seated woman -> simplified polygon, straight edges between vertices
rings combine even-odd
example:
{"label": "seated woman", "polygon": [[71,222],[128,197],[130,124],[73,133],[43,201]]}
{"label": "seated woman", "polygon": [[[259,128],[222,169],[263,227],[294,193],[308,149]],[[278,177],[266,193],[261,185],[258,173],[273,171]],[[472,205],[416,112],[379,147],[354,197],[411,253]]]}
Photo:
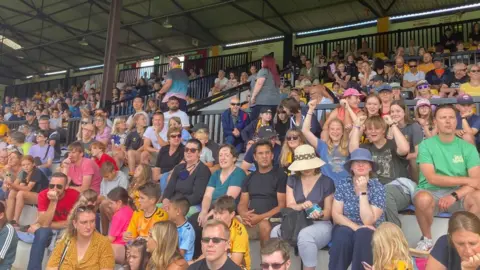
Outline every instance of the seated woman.
{"label": "seated woman", "polygon": [[337,71],[334,74],[335,82],[339,83],[340,86],[345,89],[347,88],[347,84],[350,80],[351,76],[346,70],[346,68],[345,64],[341,62],[342,63],[339,63],[337,67]]}
{"label": "seated woman", "polygon": [[188,217],[195,213],[200,211],[200,205],[205,192],[205,190],[211,175],[209,168],[199,160],[202,147],[201,142],[196,139],[190,139],[185,146],[185,152],[184,157],[185,163],[178,164],[173,170],[170,179],[162,197],[163,207],[168,207],[170,203],[170,200],[181,198],[185,198],[191,206],[187,216]]}
{"label": "seated woman", "polygon": [[480,267],[480,258],[478,257],[480,252],[480,245],[477,244],[480,242],[480,220],[475,214],[465,211],[461,211],[453,214],[448,223],[448,234],[442,236],[438,239],[430,253],[425,270],[445,270],[450,269],[475,270]]}
{"label": "seated woman", "polygon": [[96,212],[94,206],[78,205],[71,211],[67,222],[67,226],[61,239],[57,244],[54,249],[47,264],[47,270],[68,269],[90,269],[113,270],[115,266],[114,256],[112,247],[108,238],[100,234],[95,229]]}
{"label": "seated woman", "polygon": [[371,153],[367,149],[359,148],[351,153],[350,159],[345,165],[345,170],[352,173],[352,177],[348,177],[339,183],[336,187],[333,204],[332,215],[335,225],[332,236],[332,244],[330,251],[329,269],[347,269],[351,263],[352,270],[357,270],[364,269],[362,262],[372,265],[373,258],[371,244],[372,237],[374,229],[380,225],[385,219],[384,213],[386,206],[386,194],[385,187],[381,184],[377,178],[372,178],[371,174],[376,171],[376,164],[373,160]]}
{"label": "seated woman", "polygon": [[147,125],[147,120],[143,113],[137,113],[134,117],[135,129],[131,130],[127,136],[125,140],[125,145],[127,153],[129,172],[130,175],[133,175],[134,170],[139,163],[140,165],[140,157],[143,150],[143,133],[145,132]]}
{"label": "seated woman", "polygon": [[221,70],[219,70],[218,74],[218,78],[215,79],[214,85],[211,89],[209,96],[211,96],[221,92],[221,91],[225,90],[228,82],[228,80],[225,76],[225,71]]}
{"label": "seated woman", "polygon": [[124,162],[126,157],[126,152],[125,143],[127,135],[127,131],[126,122],[124,118],[116,118],[113,123],[111,141],[112,151],[112,155],[116,163],[119,168],[123,167]]}
{"label": "seated woman", "polygon": [[237,85],[242,85],[248,83],[249,83],[248,80],[248,74],[246,72],[242,72],[240,78],[239,84]]}
{"label": "seated woman", "polygon": [[[302,229],[299,233],[297,239],[298,250],[305,270],[315,270],[317,263],[317,256],[318,250],[326,246],[330,242],[332,229],[331,217],[332,205],[335,188],[332,179],[320,173],[320,167],[324,166],[325,162],[318,158],[313,147],[305,144],[296,148],[295,153],[295,161],[287,168],[291,171],[295,172],[295,175],[290,175],[287,181],[286,196],[286,206],[297,211],[306,211],[310,215],[307,217],[313,219],[313,224]],[[278,225],[271,230],[270,237],[281,237],[281,225]]]}
{"label": "seated woman", "polygon": [[248,142],[252,140],[257,134],[260,128],[264,126],[269,126],[273,127],[272,117],[272,112],[267,106],[260,111],[260,115],[259,118],[253,121],[244,128],[241,132],[241,136],[244,142]]}
{"label": "seated woman", "polygon": [[107,124],[107,118],[102,116],[97,115],[94,119],[94,123],[96,131],[95,130],[96,137],[95,135],[95,140],[101,142],[107,146],[109,145],[111,137],[111,129]]}
{"label": "seated woman", "polygon": [[285,171],[290,175],[288,168],[294,161],[294,155],[295,149],[301,145],[306,144],[307,142],[305,137],[300,130],[296,129],[289,129],[286,134],[280,154],[280,164]]}
{"label": "seated woman", "polygon": [[382,102],[378,95],[374,94],[371,94],[366,97],[365,102],[365,106],[364,111],[367,117],[368,118],[374,116],[380,116],[382,115],[382,111],[383,105],[382,107]]}
{"label": "seated woman", "polygon": [[140,205],[139,200],[139,195],[138,188],[151,181],[152,177],[152,171],[149,165],[147,164],[139,164],[136,168],[133,175],[130,180],[130,184],[127,191],[131,200],[131,205],[134,210],[138,210]]}
{"label": "seated woman", "polygon": [[105,153],[106,149],[106,147],[104,143],[97,141],[96,141],[91,144],[90,149],[91,147],[92,158],[98,166],[100,169],[102,166],[102,164],[108,161],[112,163],[115,167],[115,171],[119,170],[115,161],[111,156]]}
{"label": "seated woman", "polygon": [[17,179],[12,183],[5,183],[9,189],[6,211],[6,216],[12,225],[16,225],[19,219],[25,204],[37,204],[38,193],[48,187],[48,179],[42,171],[35,166],[33,157],[29,155],[22,157],[21,163],[22,169],[18,175]]}
{"label": "seated woman", "polygon": [[436,135],[437,134],[437,130],[433,121],[433,114],[431,105],[429,100],[421,98],[422,99],[418,99],[415,108],[414,114],[415,120],[422,128],[424,138],[429,138]]}
{"label": "seated woman", "polygon": [[184,158],[184,146],[181,142],[181,137],[180,133],[181,129],[176,127],[173,127],[168,129],[167,135],[168,139],[168,145],[161,147],[156,161],[156,165],[153,169],[154,179],[160,179],[160,186],[162,193],[165,189],[168,183],[167,181],[169,174],[173,169],[176,165],[182,162]]}
{"label": "seated woman", "polygon": [[148,262],[146,269],[184,270],[188,269],[188,264],[180,253],[179,246],[179,237],[175,223],[171,221],[162,221],[154,224],[149,234],[146,247],[151,256]]}
{"label": "seated woman", "polygon": [[[192,139],[192,137],[188,131],[183,128],[180,117],[175,116],[171,118],[170,119],[168,123],[168,129],[175,128],[179,128],[180,130],[181,138],[181,142],[184,146],[188,140]],[[169,140],[167,139],[169,138],[164,138],[165,141]]]}
{"label": "seated woman", "polygon": [[36,160],[36,164],[37,168],[41,170],[47,177],[51,175],[51,167],[54,157],[55,152],[54,148],[50,146],[47,142],[48,138],[48,131],[44,130],[38,130],[36,133],[36,138],[37,144],[32,145],[29,151],[29,155],[30,155]]}
{"label": "seated woman", "polygon": [[225,90],[232,88],[233,88],[239,85],[238,81],[234,72],[230,72],[229,74],[229,78],[226,85]]}

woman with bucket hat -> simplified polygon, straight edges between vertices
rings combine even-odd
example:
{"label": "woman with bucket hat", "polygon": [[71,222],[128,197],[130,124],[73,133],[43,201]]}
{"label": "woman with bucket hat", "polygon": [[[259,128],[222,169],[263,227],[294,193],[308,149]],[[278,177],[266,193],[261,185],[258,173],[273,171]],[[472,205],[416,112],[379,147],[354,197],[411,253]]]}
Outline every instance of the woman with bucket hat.
{"label": "woman with bucket hat", "polygon": [[332,213],[333,220],[336,224],[333,230],[332,239],[332,245],[330,249],[330,254],[329,269],[334,270],[346,270],[351,263],[353,270],[364,270],[362,262],[372,265],[373,258],[372,251],[371,242],[373,234],[373,230],[385,220],[384,214],[386,206],[386,192],[384,187],[377,178],[372,177],[372,173],[376,170],[376,164],[373,159],[371,153],[367,149],[359,148],[351,153],[350,160],[344,164],[346,170],[351,172],[352,176],[345,179],[340,183],[336,187],[333,204]]}
{"label": "woman with bucket hat", "polygon": [[[333,180],[326,176],[320,173],[320,167],[324,166],[325,162],[316,156],[315,150],[311,145],[304,144],[296,148],[294,161],[287,169],[296,173],[287,179],[286,198],[286,203],[287,207],[297,211],[306,211],[309,218],[313,219],[313,224],[300,230],[297,240],[298,250],[305,269],[307,270],[316,268],[318,250],[324,247],[330,242],[332,229],[331,216],[333,197],[335,189]],[[280,237],[281,225],[278,225],[272,229],[270,236],[274,238]]]}

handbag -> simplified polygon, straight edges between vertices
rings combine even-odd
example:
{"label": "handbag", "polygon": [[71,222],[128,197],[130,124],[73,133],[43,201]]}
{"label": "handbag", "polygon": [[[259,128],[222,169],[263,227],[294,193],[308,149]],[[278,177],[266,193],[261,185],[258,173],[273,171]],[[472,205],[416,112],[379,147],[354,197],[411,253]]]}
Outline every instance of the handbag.
{"label": "handbag", "polygon": [[70,240],[68,240],[62,252],[62,253],[58,267],[59,270],[61,269],[61,265],[62,265],[65,259],[67,251],[68,251],[68,248],[70,244]]}
{"label": "handbag", "polygon": [[[38,166],[42,165],[42,162],[40,158],[39,157],[35,157],[34,159],[34,163],[37,167]],[[44,160],[47,156],[50,148],[50,145],[48,145],[46,152],[43,158]]]}
{"label": "handbag", "polygon": [[307,218],[307,214],[303,211],[297,211],[293,209],[289,208],[284,208],[280,210],[282,216],[282,220],[280,230],[281,234],[281,238],[289,243],[293,247],[297,247],[297,241],[299,233],[302,229],[309,226],[313,224],[312,220]]}

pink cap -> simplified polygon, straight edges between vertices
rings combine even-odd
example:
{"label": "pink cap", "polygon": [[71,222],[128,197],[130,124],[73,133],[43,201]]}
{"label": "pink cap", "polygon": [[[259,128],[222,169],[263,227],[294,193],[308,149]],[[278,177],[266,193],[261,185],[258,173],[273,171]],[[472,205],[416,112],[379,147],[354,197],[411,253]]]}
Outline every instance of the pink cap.
{"label": "pink cap", "polygon": [[363,94],[359,93],[360,92],[356,89],[352,88],[349,88],[343,92],[343,97],[356,96],[363,96]]}
{"label": "pink cap", "polygon": [[424,98],[420,98],[420,100],[419,98],[416,104],[415,109],[422,106],[431,106],[431,104],[429,100]]}

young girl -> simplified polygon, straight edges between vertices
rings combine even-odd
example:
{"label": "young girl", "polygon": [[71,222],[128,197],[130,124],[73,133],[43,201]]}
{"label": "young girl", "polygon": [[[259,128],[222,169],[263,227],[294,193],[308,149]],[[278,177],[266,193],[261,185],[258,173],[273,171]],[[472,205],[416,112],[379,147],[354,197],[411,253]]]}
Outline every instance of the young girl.
{"label": "young girl", "polygon": [[139,164],[136,168],[132,177],[130,181],[130,184],[128,188],[128,193],[130,198],[132,202],[132,208],[134,208],[134,210],[139,209],[139,197],[138,188],[143,185],[145,184],[152,179],[152,172],[150,166],[145,164]]}
{"label": "young girl", "polygon": [[269,126],[273,127],[272,118],[272,111],[268,108],[263,108],[260,113],[259,117],[244,128],[241,132],[241,136],[244,142],[248,142],[254,138],[257,134],[260,128],[264,126]]}
{"label": "young girl", "polygon": [[113,123],[112,128],[111,147],[112,145],[112,155],[115,160],[118,167],[121,168],[124,163],[126,155],[125,140],[127,136],[127,131],[126,122],[124,118],[116,118]]}
{"label": "young girl", "polygon": [[146,266],[148,262],[148,256],[146,248],[146,243],[148,242],[144,239],[142,238],[137,238],[137,239],[133,241],[131,245],[128,247],[129,251],[128,264],[129,268],[127,269],[132,270],[141,270],[146,269]]}
{"label": "young girl", "polygon": [[364,110],[367,117],[367,118],[373,116],[377,116],[381,115],[382,111],[382,103],[379,97],[375,94],[372,94],[368,95],[365,101],[365,108]]}
{"label": "young girl", "polygon": [[433,114],[431,106],[430,101],[426,99],[419,99],[416,104],[415,109],[414,115],[415,119],[417,122],[422,128],[424,136],[424,138],[429,138],[437,134],[437,130],[433,122]]}
{"label": "young girl", "polygon": [[[183,127],[181,123],[181,119],[179,117],[175,116],[169,119],[168,127],[169,129],[173,128],[177,128],[181,129],[182,144],[185,145],[188,140],[192,139],[191,135],[190,134],[187,130],[183,129]],[[165,141],[169,140],[167,139],[169,138],[164,138]]]}
{"label": "young girl", "polygon": [[127,152],[128,164],[129,170],[129,174],[132,175],[135,168],[140,162],[140,158],[144,148],[143,143],[143,135],[146,129],[147,125],[147,120],[145,116],[141,113],[137,113],[134,117],[134,123],[133,128],[127,136],[125,141],[125,145]]}
{"label": "young girl", "polygon": [[[307,143],[305,138],[301,131],[297,129],[289,129],[286,134],[285,138],[280,155],[280,163],[282,167],[286,170],[288,170],[288,167],[293,163],[294,159],[294,153],[295,149],[299,146]],[[290,174],[290,171],[288,171],[288,174]]]}
{"label": "young girl", "polygon": [[275,130],[277,133],[280,141],[283,142],[287,132],[290,126],[290,120],[285,110],[281,104],[277,108],[276,113]]}

